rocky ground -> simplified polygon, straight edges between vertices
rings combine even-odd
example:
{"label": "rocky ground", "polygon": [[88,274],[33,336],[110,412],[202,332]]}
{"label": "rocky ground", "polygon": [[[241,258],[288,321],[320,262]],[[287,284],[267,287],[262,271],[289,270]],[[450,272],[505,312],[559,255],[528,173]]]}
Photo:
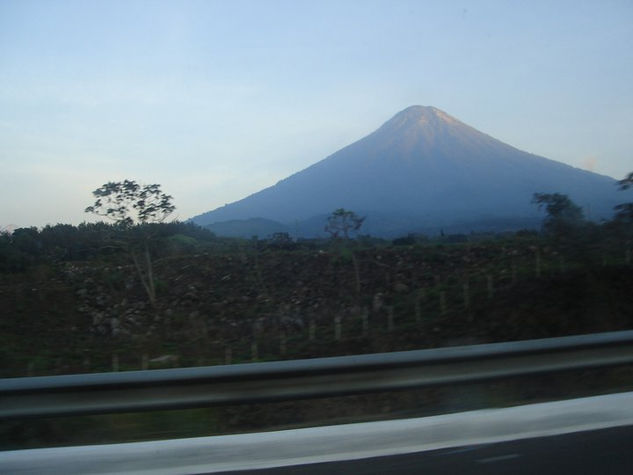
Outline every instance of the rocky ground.
{"label": "rocky ground", "polygon": [[257,250],[250,248],[219,254],[208,253],[165,257],[154,262],[157,291],[156,306],[150,305],[134,267],[121,255],[116,262],[75,262],[44,266],[23,273],[0,276],[2,371],[5,376],[111,370],[114,353],[122,369],[137,369],[143,366],[184,366],[232,362],[427,348],[447,345],[523,339],[629,328],[631,324],[633,274],[621,255],[605,256],[599,264],[575,261],[545,245],[516,241],[465,245],[379,247],[350,250]]}

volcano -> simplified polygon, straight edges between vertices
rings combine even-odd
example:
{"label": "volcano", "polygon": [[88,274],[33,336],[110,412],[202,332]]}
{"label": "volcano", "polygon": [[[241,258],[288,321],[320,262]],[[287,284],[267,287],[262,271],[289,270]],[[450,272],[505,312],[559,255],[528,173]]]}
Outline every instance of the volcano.
{"label": "volcano", "polygon": [[374,132],[311,166],[243,199],[192,218],[195,223],[215,229],[226,235],[239,235],[241,230],[247,229],[250,237],[261,225],[265,229],[285,229],[293,235],[322,236],[326,217],[335,209],[344,208],[367,217],[361,232],[377,236],[389,237],[414,232],[436,233],[442,230],[456,232],[492,230],[499,231],[538,226],[543,214],[531,202],[533,193],[564,193],[584,209],[587,216],[594,220],[611,217],[613,207],[619,200],[615,179],[521,151],[467,125],[435,107],[411,106],[397,114]]}

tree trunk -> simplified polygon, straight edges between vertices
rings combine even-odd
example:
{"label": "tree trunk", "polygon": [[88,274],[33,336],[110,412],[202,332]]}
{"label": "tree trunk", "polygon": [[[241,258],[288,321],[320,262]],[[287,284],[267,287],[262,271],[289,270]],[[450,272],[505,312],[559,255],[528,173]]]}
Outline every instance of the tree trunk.
{"label": "tree trunk", "polygon": [[360,295],[361,286],[360,279],[360,274],[359,267],[357,259],[353,250],[352,249],[351,254],[352,260],[354,268],[355,276],[355,285],[356,297],[358,298]]}
{"label": "tree trunk", "polygon": [[144,247],[145,257],[147,269],[147,276],[149,292],[148,292],[150,303],[155,308],[156,298],[155,282],[153,276],[153,268],[147,238],[144,243]]}
{"label": "tree trunk", "polygon": [[147,268],[144,270],[136,253],[130,249],[130,253],[142,285],[148,297],[151,306],[155,308],[156,300],[155,287],[154,283],[151,259],[147,242],[145,242],[145,264]]}

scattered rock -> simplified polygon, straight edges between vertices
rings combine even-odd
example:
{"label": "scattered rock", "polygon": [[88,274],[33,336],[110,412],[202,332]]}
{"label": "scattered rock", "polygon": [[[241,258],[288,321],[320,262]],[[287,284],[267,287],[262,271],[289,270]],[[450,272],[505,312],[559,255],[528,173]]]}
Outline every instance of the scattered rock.
{"label": "scattered rock", "polygon": [[405,284],[401,282],[396,282],[393,287],[393,290],[397,293],[404,294],[409,292],[409,287]]}

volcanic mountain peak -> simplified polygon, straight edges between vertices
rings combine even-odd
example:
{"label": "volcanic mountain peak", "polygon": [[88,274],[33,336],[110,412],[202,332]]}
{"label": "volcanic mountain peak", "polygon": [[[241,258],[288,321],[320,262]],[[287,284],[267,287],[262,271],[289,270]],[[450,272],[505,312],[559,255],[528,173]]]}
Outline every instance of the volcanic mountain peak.
{"label": "volcanic mountain peak", "polygon": [[393,157],[397,156],[402,160],[418,160],[424,156],[441,155],[464,155],[463,151],[459,152],[454,148],[477,149],[496,147],[503,144],[467,125],[436,107],[413,105],[399,112],[373,133],[356,143],[365,143],[369,150],[365,152],[366,156],[385,153]]}
{"label": "volcanic mountain peak", "polygon": [[406,108],[395,115],[394,119],[401,117],[411,120],[430,119],[438,119],[450,122],[456,122],[457,120],[445,112],[433,106],[412,105]]}
{"label": "volcanic mountain peak", "polygon": [[591,209],[593,218],[608,217],[616,201],[614,180],[521,151],[473,128],[435,107],[414,105],[402,110],[369,135],[314,164],[244,199],[193,218],[195,222],[203,225],[225,221],[246,220],[250,226],[255,217],[275,221],[280,225],[292,225],[297,235],[318,235],[323,229],[325,217],[338,208],[350,209],[367,216],[363,231],[376,235],[392,235],[452,227],[462,229],[487,229],[488,223],[510,223],[514,226],[524,227],[536,224],[541,215],[531,201],[534,193],[564,193],[581,205]]}
{"label": "volcanic mountain peak", "polygon": [[434,137],[439,135],[464,136],[487,136],[457,119],[445,112],[433,106],[425,106],[415,105],[402,110],[385,123],[375,132],[380,135],[401,136],[418,136],[432,141]]}
{"label": "volcanic mountain peak", "polygon": [[390,128],[395,127],[420,127],[437,126],[442,124],[453,125],[462,124],[458,120],[441,110],[432,106],[427,106],[413,105],[396,114],[394,117],[383,125]]}

